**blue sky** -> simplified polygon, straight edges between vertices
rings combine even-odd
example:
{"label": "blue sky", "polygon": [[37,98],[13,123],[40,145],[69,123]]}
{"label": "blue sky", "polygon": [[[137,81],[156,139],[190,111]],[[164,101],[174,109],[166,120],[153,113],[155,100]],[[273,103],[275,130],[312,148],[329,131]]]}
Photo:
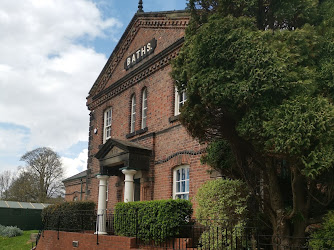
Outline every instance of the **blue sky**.
{"label": "blue sky", "polygon": [[[0,0],[0,155],[0,173],[5,170],[11,170],[15,172],[18,166],[25,166],[19,160],[24,153],[37,147],[48,146],[60,154],[67,177],[86,169],[89,119],[86,103],[88,92],[136,11],[138,6],[138,0],[23,0],[8,1]],[[174,10],[180,10],[186,8],[186,0],[143,0],[144,12]]]}

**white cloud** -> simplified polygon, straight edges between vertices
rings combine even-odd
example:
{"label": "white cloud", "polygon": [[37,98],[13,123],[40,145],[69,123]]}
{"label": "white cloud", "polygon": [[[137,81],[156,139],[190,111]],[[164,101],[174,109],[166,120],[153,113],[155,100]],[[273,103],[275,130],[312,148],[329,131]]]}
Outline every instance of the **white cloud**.
{"label": "white cloud", "polygon": [[[38,146],[46,146],[54,148],[56,151],[63,150],[80,141],[88,141],[88,113],[85,103],[88,92],[104,65],[107,59],[103,54],[99,54],[92,48],[88,48],[80,45],[79,40],[93,39],[112,33],[121,26],[120,22],[114,18],[103,19],[95,4],[88,0],[18,0],[14,1],[0,0],[0,118],[0,122],[15,124],[29,128],[29,141],[26,145],[26,151]],[[11,147],[22,147],[23,134],[12,137],[0,130],[0,148],[7,144],[7,140],[11,140]]]}
{"label": "white cloud", "polygon": [[62,165],[63,163],[64,173],[64,177],[67,178],[85,170],[87,166],[88,150],[89,149],[85,149],[74,159],[66,157],[61,157]]}
{"label": "white cloud", "polygon": [[25,147],[24,143],[28,138],[27,132],[21,129],[17,128],[13,128],[9,129],[0,129],[0,157],[2,156],[3,157],[9,155],[16,155],[20,157],[18,154],[19,154],[20,150],[21,150]]}

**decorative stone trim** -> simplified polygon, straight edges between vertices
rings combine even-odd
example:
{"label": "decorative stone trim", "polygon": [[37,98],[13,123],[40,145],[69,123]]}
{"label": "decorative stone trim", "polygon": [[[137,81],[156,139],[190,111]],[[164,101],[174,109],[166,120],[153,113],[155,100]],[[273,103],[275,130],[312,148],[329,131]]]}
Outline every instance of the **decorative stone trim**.
{"label": "decorative stone trim", "polygon": [[[65,196],[70,195],[76,194],[80,194],[80,191],[75,191],[71,193],[65,193]],[[84,190],[82,193],[83,194],[85,194]]]}
{"label": "decorative stone trim", "polygon": [[[135,15],[125,32],[123,37],[120,40],[101,73],[97,80],[95,82],[88,95],[93,95],[99,92],[104,88],[108,81],[111,77],[114,71],[135,37],[137,33],[140,28],[158,28],[165,29],[172,28],[185,29],[189,22],[189,17],[182,17],[183,20],[174,20],[168,17],[166,12],[163,16],[157,17],[152,17],[152,15],[143,14]],[[152,18],[157,19],[152,21]]]}
{"label": "decorative stone trim", "polygon": [[128,134],[126,136],[127,139],[134,137],[134,136],[142,134],[148,131],[148,127],[146,127],[144,128]]}
{"label": "decorative stone trim", "polygon": [[[173,52],[169,54],[164,57],[160,54],[164,52],[163,51],[151,59],[160,58],[159,60],[141,70],[141,68],[138,68],[139,72],[131,77],[126,76],[113,84],[108,88],[93,97],[93,101],[89,104],[88,108],[91,110],[99,106],[113,97],[121,93],[134,85],[139,82],[153,74],[157,71],[161,69],[170,64],[170,61],[178,55],[180,47],[183,44],[180,42],[180,45]],[[151,63],[151,60],[146,63]],[[183,42],[183,39],[179,41]],[[146,66],[145,64],[141,66]]]}
{"label": "decorative stone trim", "polygon": [[175,115],[177,116],[173,116],[169,117],[169,122],[172,123],[179,120],[179,115]]}
{"label": "decorative stone trim", "polygon": [[155,161],[155,165],[161,164],[167,162],[173,158],[179,155],[187,154],[188,155],[198,155],[202,154],[206,152],[206,149],[202,149],[198,151],[187,151],[189,150],[181,151],[177,152],[173,154],[162,160]]}

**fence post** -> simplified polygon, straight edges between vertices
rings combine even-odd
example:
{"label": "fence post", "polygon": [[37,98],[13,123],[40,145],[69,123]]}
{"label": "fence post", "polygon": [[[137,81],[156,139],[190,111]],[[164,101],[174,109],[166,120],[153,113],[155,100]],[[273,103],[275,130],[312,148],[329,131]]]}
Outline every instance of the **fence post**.
{"label": "fence post", "polygon": [[59,241],[59,237],[60,223],[60,213],[58,216],[58,228],[57,237]]}
{"label": "fence post", "polygon": [[81,217],[81,232],[84,232],[83,219],[83,213],[80,213]]}
{"label": "fence post", "polygon": [[138,210],[139,209],[135,208],[135,220],[136,226],[135,224],[136,230],[135,228],[136,232],[136,245],[138,245]]}
{"label": "fence post", "polygon": [[43,219],[43,221],[42,224],[43,222],[42,227],[42,236],[44,239],[44,230],[48,228],[47,227],[48,215],[46,213],[45,219],[45,224]]}
{"label": "fence post", "polygon": [[99,225],[99,215],[97,215],[96,229],[97,241],[97,245],[99,245],[98,239]]}
{"label": "fence post", "polygon": [[260,249],[260,240],[259,233],[258,229],[256,229],[257,239],[257,249]]}

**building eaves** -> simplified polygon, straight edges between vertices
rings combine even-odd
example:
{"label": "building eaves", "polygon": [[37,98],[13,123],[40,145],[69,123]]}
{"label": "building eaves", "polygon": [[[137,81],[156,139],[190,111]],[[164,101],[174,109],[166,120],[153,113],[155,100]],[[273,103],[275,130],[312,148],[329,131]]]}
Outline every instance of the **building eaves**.
{"label": "building eaves", "polygon": [[77,174],[66,179],[62,181],[63,183],[66,182],[74,180],[83,178],[87,176],[87,170],[86,170],[84,171],[83,171]]}

